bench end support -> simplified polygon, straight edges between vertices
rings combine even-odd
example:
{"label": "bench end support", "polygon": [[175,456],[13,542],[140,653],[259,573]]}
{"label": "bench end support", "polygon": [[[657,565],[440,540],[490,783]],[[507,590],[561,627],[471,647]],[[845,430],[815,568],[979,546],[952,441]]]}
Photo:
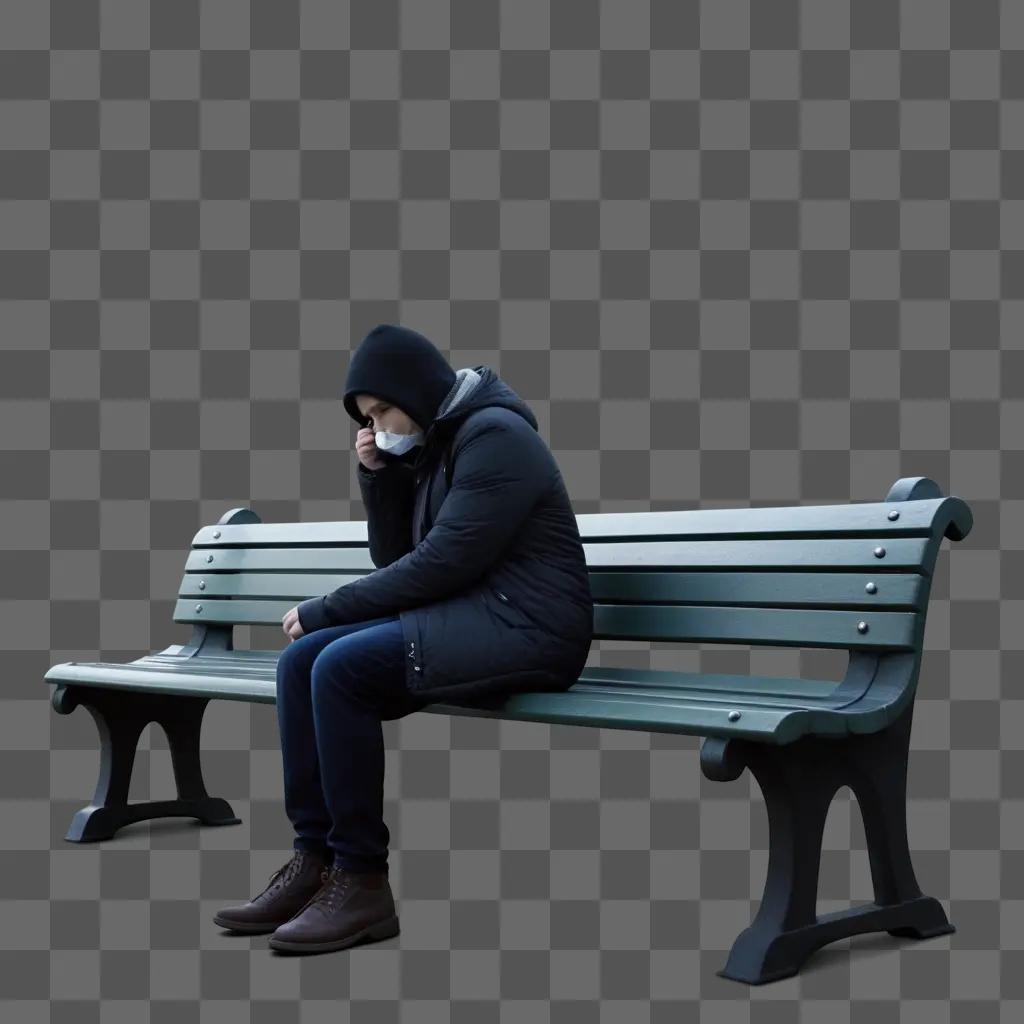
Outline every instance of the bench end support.
{"label": "bench end support", "polygon": [[[732,780],[748,766],[764,796],[769,824],[769,859],[763,895],[753,922],[736,938],[720,976],[750,984],[761,984],[794,975],[813,951],[833,941],[864,932],[885,931],[895,936],[923,939],[954,932],[940,901],[921,893],[912,865],[906,830],[906,773],[913,705],[911,700],[892,724],[878,732],[837,737],[806,736],[789,744],[776,746],[744,740],[708,739],[700,752],[703,773],[715,780]],[[823,915],[816,914],[822,839],[828,811],[837,790],[846,784],[855,796],[863,818],[874,891],[874,902]]]}
{"label": "bench end support", "polygon": [[[88,710],[96,722],[101,744],[100,772],[92,802],[75,814],[64,839],[77,843],[109,839],[123,826],[141,820],[168,817],[192,817],[204,825],[225,825],[242,823],[226,800],[208,795],[203,781],[200,756],[201,721],[209,698],[129,691],[116,688],[58,684],[50,698],[53,708],[61,714],[69,714],[80,704]],[[168,738],[178,799],[129,803],[128,796],[139,735],[151,720],[161,725]]]}

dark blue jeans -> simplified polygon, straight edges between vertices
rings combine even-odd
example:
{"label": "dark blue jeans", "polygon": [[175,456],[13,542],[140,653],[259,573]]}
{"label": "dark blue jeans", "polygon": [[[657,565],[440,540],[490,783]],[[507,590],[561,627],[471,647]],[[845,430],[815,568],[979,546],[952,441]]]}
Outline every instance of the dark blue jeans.
{"label": "dark blue jeans", "polygon": [[400,718],[426,706],[429,701],[409,692],[405,685],[405,645],[398,615],[317,630],[285,645],[277,662],[277,709],[283,764],[285,810],[295,832],[293,848],[316,851],[351,872],[387,871],[389,831],[382,815],[385,754],[381,721]]}

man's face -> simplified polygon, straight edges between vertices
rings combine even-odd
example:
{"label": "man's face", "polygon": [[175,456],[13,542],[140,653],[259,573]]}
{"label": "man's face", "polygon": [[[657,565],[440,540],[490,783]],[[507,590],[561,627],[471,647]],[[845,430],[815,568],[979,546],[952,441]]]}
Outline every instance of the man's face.
{"label": "man's face", "polygon": [[369,426],[375,431],[382,430],[399,434],[410,434],[418,432],[421,428],[404,412],[396,406],[387,401],[368,394],[357,394],[356,399],[357,407],[364,418],[370,420]]}

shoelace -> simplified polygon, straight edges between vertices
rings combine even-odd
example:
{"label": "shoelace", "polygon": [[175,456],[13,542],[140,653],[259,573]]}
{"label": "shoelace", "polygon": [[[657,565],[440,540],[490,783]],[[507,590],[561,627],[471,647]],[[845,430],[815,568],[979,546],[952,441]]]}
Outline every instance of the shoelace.
{"label": "shoelace", "polygon": [[310,899],[306,906],[319,905],[328,913],[332,913],[336,906],[336,900],[341,897],[351,884],[352,880],[351,874],[337,866],[332,866],[321,871],[322,888]]}
{"label": "shoelace", "polygon": [[276,870],[270,877],[267,891],[284,886],[302,870],[307,855],[302,851],[297,851],[289,862]]}

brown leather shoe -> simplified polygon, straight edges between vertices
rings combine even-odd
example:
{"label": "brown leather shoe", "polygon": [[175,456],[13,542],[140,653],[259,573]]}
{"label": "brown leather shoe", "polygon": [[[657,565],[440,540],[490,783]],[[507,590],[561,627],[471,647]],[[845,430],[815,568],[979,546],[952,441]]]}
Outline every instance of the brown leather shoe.
{"label": "brown leather shoe", "polygon": [[280,951],[304,953],[336,950],[362,943],[382,940],[397,935],[400,929],[392,892],[386,872],[354,873],[334,864],[326,874],[323,887],[296,915],[276,929],[268,941],[270,947]]}
{"label": "brown leather shoe", "polygon": [[295,915],[313,895],[317,893],[326,879],[330,861],[319,855],[305,850],[296,850],[291,859],[270,877],[270,882],[264,890],[247,903],[223,908],[216,913],[213,919],[217,925],[231,930],[253,934],[271,932]]}

